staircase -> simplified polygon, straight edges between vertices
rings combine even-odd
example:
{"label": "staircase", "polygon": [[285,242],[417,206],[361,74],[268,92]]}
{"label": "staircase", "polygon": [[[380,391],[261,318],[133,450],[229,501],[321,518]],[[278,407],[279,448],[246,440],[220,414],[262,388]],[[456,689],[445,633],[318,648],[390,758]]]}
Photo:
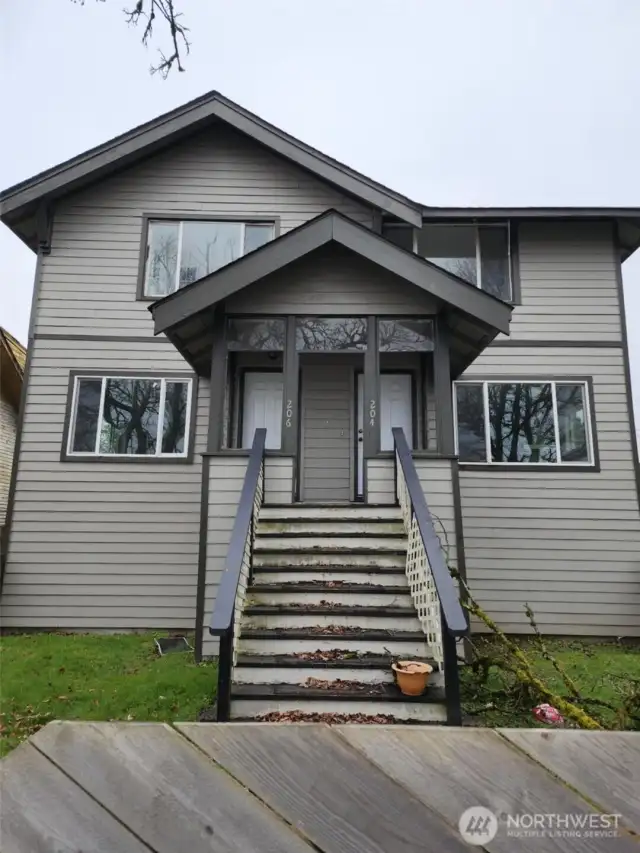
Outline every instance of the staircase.
{"label": "staircase", "polygon": [[[442,672],[438,672],[414,606],[405,571],[407,539],[400,508],[385,506],[315,506],[305,505],[259,507],[252,556],[252,566],[235,640],[235,662],[231,671],[230,719],[283,720],[338,718],[357,721],[443,723],[447,719]],[[403,696],[395,685],[390,664],[396,658],[426,659],[434,668],[426,694],[416,698]]]}

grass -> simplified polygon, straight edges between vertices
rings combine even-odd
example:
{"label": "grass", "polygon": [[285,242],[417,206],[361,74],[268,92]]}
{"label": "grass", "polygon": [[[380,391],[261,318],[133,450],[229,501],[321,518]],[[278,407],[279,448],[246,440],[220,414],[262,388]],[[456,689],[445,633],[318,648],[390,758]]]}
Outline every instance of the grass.
{"label": "grass", "polygon": [[159,658],[153,641],[156,634],[150,632],[141,634],[103,635],[55,634],[11,635],[0,637],[0,756],[4,755],[49,721],[56,719],[163,721],[167,722],[196,720],[199,711],[213,701],[216,685],[215,663],[194,664],[193,652],[175,653]]}
{"label": "grass", "polygon": [[[615,712],[598,703],[605,702],[620,708],[625,697],[634,691],[638,696],[637,712],[639,720],[636,725],[640,725],[640,647],[614,643],[593,643],[569,640],[552,640],[544,638],[547,648],[577,685],[583,700],[575,702],[588,713],[597,716],[607,728],[620,728],[620,722]],[[520,727],[534,727],[539,726],[532,714],[532,708],[543,700],[535,697],[509,674],[492,665],[486,682],[482,683],[468,668],[463,669],[461,678],[462,684],[463,708],[471,725]],[[521,641],[521,646],[533,664],[535,672],[557,694],[569,700],[567,688],[551,662],[543,658],[533,641]],[[476,637],[473,641],[481,655],[499,656],[499,646],[491,639],[483,640]],[[628,720],[625,727],[631,727]]]}

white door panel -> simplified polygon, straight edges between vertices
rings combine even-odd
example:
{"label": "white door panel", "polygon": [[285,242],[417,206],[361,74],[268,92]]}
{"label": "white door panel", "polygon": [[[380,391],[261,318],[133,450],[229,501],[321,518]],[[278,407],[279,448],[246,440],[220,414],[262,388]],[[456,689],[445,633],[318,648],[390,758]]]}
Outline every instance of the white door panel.
{"label": "white door panel", "polygon": [[[392,427],[398,426],[403,428],[409,447],[413,449],[412,378],[410,374],[391,374],[385,373],[380,375],[380,403],[379,412],[380,434],[380,450],[385,451],[393,451],[394,447],[392,431]],[[357,457],[358,475],[358,494],[363,495],[364,469],[363,437],[364,423],[364,374],[358,374],[357,426],[358,432]]]}
{"label": "white door panel", "polygon": [[283,375],[279,373],[245,372],[244,377],[244,389],[242,443],[243,448],[250,448],[253,442],[254,434],[257,428],[267,428],[266,449],[281,449],[283,386]]}
{"label": "white door panel", "polygon": [[411,375],[407,374],[384,374],[380,375],[380,450],[385,451],[392,451],[394,447],[392,432],[392,427],[403,427],[409,448],[413,448],[412,400]]}

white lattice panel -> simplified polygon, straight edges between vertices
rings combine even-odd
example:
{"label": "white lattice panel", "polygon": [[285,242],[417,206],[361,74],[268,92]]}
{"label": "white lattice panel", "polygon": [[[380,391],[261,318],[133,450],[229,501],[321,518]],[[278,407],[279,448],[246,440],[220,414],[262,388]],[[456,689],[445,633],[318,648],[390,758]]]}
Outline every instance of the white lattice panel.
{"label": "white lattice panel", "polygon": [[413,513],[401,466],[398,459],[397,466],[397,479],[398,495],[408,542],[405,570],[414,604],[421,625],[432,651],[433,656],[439,667],[443,668],[443,658],[441,616],[439,600],[433,577],[415,515]]}

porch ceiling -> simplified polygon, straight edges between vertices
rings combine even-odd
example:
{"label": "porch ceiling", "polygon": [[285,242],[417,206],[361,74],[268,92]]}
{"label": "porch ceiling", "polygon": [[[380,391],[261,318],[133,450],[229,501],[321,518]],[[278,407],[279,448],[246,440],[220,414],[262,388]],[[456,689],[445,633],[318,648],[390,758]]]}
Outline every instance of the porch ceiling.
{"label": "porch ceiling", "polygon": [[213,313],[216,306],[233,294],[282,270],[300,259],[331,245],[340,246],[431,295],[441,311],[445,313],[452,332],[452,365],[456,373],[460,373],[499,332],[508,333],[512,307],[421,258],[394,245],[375,233],[331,209],[313,220],[273,241],[191,285],[152,304],[149,309],[153,315],[155,334],[164,333],[193,367],[200,373],[208,375],[213,337]]}

